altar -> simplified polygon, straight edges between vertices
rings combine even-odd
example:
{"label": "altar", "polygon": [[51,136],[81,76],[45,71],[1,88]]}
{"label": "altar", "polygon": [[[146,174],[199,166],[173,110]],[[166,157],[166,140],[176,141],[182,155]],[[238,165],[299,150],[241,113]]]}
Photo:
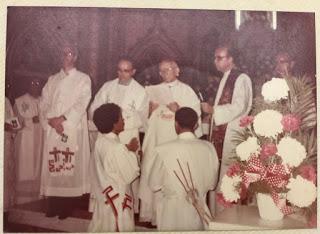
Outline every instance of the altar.
{"label": "altar", "polygon": [[285,216],[282,220],[278,221],[270,221],[264,220],[260,218],[258,208],[255,206],[250,206],[236,205],[231,208],[227,208],[217,215],[214,219],[214,221],[209,223],[208,230],[218,231],[225,230],[256,230],[279,229],[306,229],[307,227],[306,223],[304,220],[304,218],[296,214]]}

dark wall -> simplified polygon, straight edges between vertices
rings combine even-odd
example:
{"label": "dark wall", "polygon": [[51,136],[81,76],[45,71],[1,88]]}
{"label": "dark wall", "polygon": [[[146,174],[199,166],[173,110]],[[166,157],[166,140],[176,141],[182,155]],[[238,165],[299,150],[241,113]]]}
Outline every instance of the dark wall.
{"label": "dark wall", "polygon": [[137,66],[137,79],[143,84],[147,76],[152,84],[159,81],[157,65],[161,59],[169,57],[177,60],[182,69],[181,79],[192,85],[206,86],[208,75],[217,75],[212,58],[214,50],[220,43],[230,42],[238,47],[241,53],[241,67],[249,73],[255,83],[262,79],[263,74],[271,71],[273,56],[279,50],[288,50],[296,60],[296,68],[299,73],[315,74],[315,38],[314,13],[278,13],[278,29],[274,30],[255,21],[242,26],[239,31],[235,30],[234,11],[208,10],[184,10],[91,8],[32,7],[8,7],[7,36],[6,78],[14,87],[14,97],[24,93],[24,86],[22,80],[29,77],[39,77],[45,82],[49,75],[57,72],[60,68],[60,59],[59,48],[66,40],[78,44],[80,55],[78,62],[78,68],[91,76],[93,83],[94,92],[107,80],[115,78],[117,60],[122,57],[131,57]]}

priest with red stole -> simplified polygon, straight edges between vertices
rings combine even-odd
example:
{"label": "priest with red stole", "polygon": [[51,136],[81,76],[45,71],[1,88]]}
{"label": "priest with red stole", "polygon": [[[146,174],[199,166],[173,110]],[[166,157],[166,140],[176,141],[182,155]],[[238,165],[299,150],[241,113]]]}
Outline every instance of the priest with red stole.
{"label": "priest with red stole", "polygon": [[[220,182],[235,154],[233,152],[236,146],[232,140],[235,135],[235,131],[240,131],[241,129],[240,125],[239,125],[241,117],[249,114],[252,104],[252,84],[250,78],[245,74],[238,70],[236,66],[237,52],[235,49],[229,46],[220,46],[215,50],[214,61],[217,70],[223,73],[223,76],[220,82],[217,92],[214,104],[212,107],[207,103],[202,103],[202,111],[211,114],[211,133],[210,138],[216,149],[220,160],[221,159]],[[209,198],[211,212],[215,213],[214,199],[215,195],[213,192]],[[222,207],[217,206],[217,211],[222,210]]]}

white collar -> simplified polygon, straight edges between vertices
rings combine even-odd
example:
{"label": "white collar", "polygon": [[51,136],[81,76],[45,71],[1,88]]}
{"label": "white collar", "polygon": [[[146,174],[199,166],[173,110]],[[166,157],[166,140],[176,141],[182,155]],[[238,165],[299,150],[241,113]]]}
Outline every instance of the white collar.
{"label": "white collar", "polygon": [[116,139],[114,140],[120,141],[119,138],[119,136],[113,132],[108,132],[110,133],[102,134],[104,138],[105,137],[111,139]]}
{"label": "white collar", "polygon": [[121,79],[117,78],[117,84],[125,87],[128,86],[130,86],[134,79],[131,77],[127,84],[120,84],[120,80]]}
{"label": "white collar", "polygon": [[229,75],[231,71],[231,69],[227,71],[226,71],[223,76],[223,78],[227,78]]}
{"label": "white collar", "polygon": [[74,74],[76,72],[76,68],[75,67],[73,68],[72,69],[68,71],[68,73],[65,72],[63,68],[61,68],[61,72],[63,73],[64,77]]}
{"label": "white collar", "polygon": [[178,135],[178,139],[195,139],[196,138],[194,134],[195,133],[189,132],[184,132]]}
{"label": "white collar", "polygon": [[170,88],[178,85],[179,84],[179,80],[177,79],[169,83],[164,83],[166,86]]}

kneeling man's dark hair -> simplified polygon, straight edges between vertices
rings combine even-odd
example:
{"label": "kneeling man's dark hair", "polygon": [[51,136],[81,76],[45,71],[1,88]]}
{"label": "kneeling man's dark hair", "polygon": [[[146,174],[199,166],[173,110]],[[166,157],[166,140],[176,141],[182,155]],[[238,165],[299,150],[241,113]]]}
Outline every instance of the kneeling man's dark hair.
{"label": "kneeling man's dark hair", "polygon": [[121,110],[121,108],[117,105],[113,103],[107,103],[109,104],[104,104],[102,105],[94,111],[93,120],[93,121],[97,128],[99,132],[104,133],[108,133],[112,131],[113,129],[114,124],[118,122],[120,116]]}
{"label": "kneeling man's dark hair", "polygon": [[198,122],[198,118],[197,113],[191,108],[187,107],[183,107],[176,111],[175,116],[175,121],[181,126],[179,127],[186,128],[192,130],[197,123]]}

